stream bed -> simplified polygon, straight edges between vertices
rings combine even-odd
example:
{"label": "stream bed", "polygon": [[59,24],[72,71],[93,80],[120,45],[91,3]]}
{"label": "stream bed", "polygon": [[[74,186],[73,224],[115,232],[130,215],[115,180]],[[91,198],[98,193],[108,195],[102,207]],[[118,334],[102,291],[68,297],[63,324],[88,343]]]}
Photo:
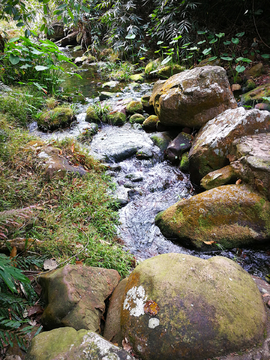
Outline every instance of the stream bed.
{"label": "stream bed", "polygon": [[[164,237],[154,222],[155,216],[179,200],[193,196],[195,192],[187,174],[182,173],[177,167],[170,164],[164,157],[163,153],[153,142],[150,134],[145,132],[140,125],[132,125],[128,123],[121,127],[114,127],[107,124],[101,124],[98,132],[94,137],[91,143],[87,144],[90,154],[106,163],[108,168],[107,172],[111,177],[115,190],[112,195],[117,199],[120,205],[119,214],[120,224],[117,229],[119,237],[125,249],[129,251],[140,261],[159,254],[172,252],[183,253],[205,258],[221,255],[236,261],[249,273],[265,279],[270,272],[270,247],[265,245],[264,249],[236,249],[201,252],[184,248]],[[70,128],[52,133],[44,133],[38,130],[36,123],[31,124],[29,130],[44,139],[71,137],[75,138],[92,126],[85,119],[87,107],[91,104],[100,104],[97,94],[105,90],[99,80],[88,82],[84,81],[87,75],[80,74],[84,77],[83,82],[77,84],[80,91],[85,97],[84,104],[76,103],[77,113],[77,121],[72,124]],[[115,95],[109,100],[105,100],[107,105],[118,104],[127,99],[140,99],[142,95],[150,93],[154,83],[144,84],[121,84],[114,89],[110,89]]]}

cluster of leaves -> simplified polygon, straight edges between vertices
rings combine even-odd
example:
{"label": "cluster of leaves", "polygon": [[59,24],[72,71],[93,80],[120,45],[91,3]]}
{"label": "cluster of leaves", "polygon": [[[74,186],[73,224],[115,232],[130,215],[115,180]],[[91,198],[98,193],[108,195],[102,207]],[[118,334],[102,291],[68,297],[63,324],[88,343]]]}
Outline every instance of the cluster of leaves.
{"label": "cluster of leaves", "polygon": [[[3,254],[0,254],[0,305],[1,303],[0,312],[0,348],[6,345],[13,346],[15,340],[21,348],[26,349],[26,343],[25,336],[33,330],[33,324],[29,325],[30,320],[27,315],[24,316],[27,306],[33,305],[37,299],[37,296],[30,283],[30,281],[27,277],[23,275],[22,271],[13,266],[16,264],[10,258]],[[40,328],[38,332],[42,329]]]}
{"label": "cluster of leaves", "polygon": [[38,43],[24,36],[9,39],[5,46],[5,52],[0,57],[0,61],[2,64],[0,71],[0,77],[3,82],[8,84],[10,83],[17,82],[21,84],[33,84],[39,89],[50,93],[55,94],[59,88],[59,84],[62,80],[61,75],[68,72],[60,64],[64,62],[72,64],[69,58],[62,53],[54,43],[49,40],[40,40]]}

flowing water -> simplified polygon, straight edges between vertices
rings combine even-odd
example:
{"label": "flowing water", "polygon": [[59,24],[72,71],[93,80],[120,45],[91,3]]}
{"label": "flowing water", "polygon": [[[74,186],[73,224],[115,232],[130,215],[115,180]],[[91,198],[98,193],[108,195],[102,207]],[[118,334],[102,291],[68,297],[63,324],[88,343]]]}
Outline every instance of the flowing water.
{"label": "flowing water", "polygon": [[[270,249],[257,250],[239,249],[212,251],[202,253],[184,248],[165,238],[155,225],[154,221],[156,214],[183,198],[189,198],[195,194],[193,187],[189,179],[188,174],[184,174],[177,168],[164,159],[164,155],[151,139],[151,135],[143,131],[140,126],[133,126],[127,124],[120,128],[107,125],[102,125],[90,144],[88,145],[90,153],[97,158],[107,162],[108,172],[115,186],[114,195],[122,206],[119,211],[120,224],[118,228],[118,234],[125,248],[131,252],[139,261],[156,255],[171,252],[190,254],[204,258],[219,255],[225,256],[238,262],[245,269],[252,274],[263,277],[269,273],[270,259]],[[53,138],[76,137],[92,125],[85,121],[86,109],[91,104],[100,102],[97,96],[103,89],[99,79],[88,78],[92,72],[88,70],[81,72],[84,80],[77,80],[76,86],[85,97],[85,104],[77,103],[77,121],[68,129],[47,133],[40,132],[35,123],[31,124],[30,130],[43,138]],[[142,95],[151,92],[153,84],[131,85],[119,84],[114,90],[114,97],[106,102],[112,104],[119,104],[126,99],[140,99]],[[143,152],[146,156],[138,156]]]}

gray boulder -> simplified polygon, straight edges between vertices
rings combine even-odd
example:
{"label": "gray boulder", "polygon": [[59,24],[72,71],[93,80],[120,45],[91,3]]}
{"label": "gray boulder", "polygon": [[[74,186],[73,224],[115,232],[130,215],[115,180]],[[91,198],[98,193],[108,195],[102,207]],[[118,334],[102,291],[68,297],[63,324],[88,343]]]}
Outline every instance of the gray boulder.
{"label": "gray boulder", "polygon": [[210,121],[202,127],[196,137],[189,154],[189,158],[190,172],[192,181],[199,184],[200,179],[212,171],[221,168],[229,163],[227,156],[229,153],[231,143],[236,139],[246,135],[270,132],[270,113],[267,111],[261,111],[256,109],[246,110],[241,107],[239,108],[226,110],[226,111]]}
{"label": "gray boulder", "polygon": [[238,139],[233,142],[230,154],[234,156],[231,166],[237,177],[253,187],[262,194],[266,196],[270,201],[270,133],[263,133],[258,135],[246,136]]}

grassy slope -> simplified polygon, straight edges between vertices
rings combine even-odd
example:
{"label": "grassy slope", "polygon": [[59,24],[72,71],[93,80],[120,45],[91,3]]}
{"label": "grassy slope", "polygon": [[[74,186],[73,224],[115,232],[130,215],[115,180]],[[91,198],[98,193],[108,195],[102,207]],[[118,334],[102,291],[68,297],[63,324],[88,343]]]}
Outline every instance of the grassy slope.
{"label": "grassy slope", "polygon": [[14,232],[9,234],[9,238],[21,238],[39,240],[29,251],[25,251],[21,255],[27,256],[34,253],[37,257],[45,254],[49,257],[54,257],[61,263],[80,261],[87,265],[117,269],[122,276],[127,275],[132,266],[132,256],[123,250],[117,242],[115,227],[117,220],[117,214],[114,210],[113,204],[106,191],[110,185],[109,180],[104,174],[101,166],[92,160],[75,141],[67,141],[60,143],[54,143],[73,163],[81,163],[90,170],[88,175],[82,178],[69,176],[63,179],[54,179],[47,181],[41,168],[37,165],[37,161],[32,150],[27,148],[25,144],[34,139],[23,127],[28,121],[34,106],[37,102],[37,98],[27,95],[27,98],[19,92],[16,96],[0,97],[0,215],[0,226],[3,226],[4,218],[1,219],[1,212],[8,210],[34,206],[35,220],[31,226],[22,226]]}

